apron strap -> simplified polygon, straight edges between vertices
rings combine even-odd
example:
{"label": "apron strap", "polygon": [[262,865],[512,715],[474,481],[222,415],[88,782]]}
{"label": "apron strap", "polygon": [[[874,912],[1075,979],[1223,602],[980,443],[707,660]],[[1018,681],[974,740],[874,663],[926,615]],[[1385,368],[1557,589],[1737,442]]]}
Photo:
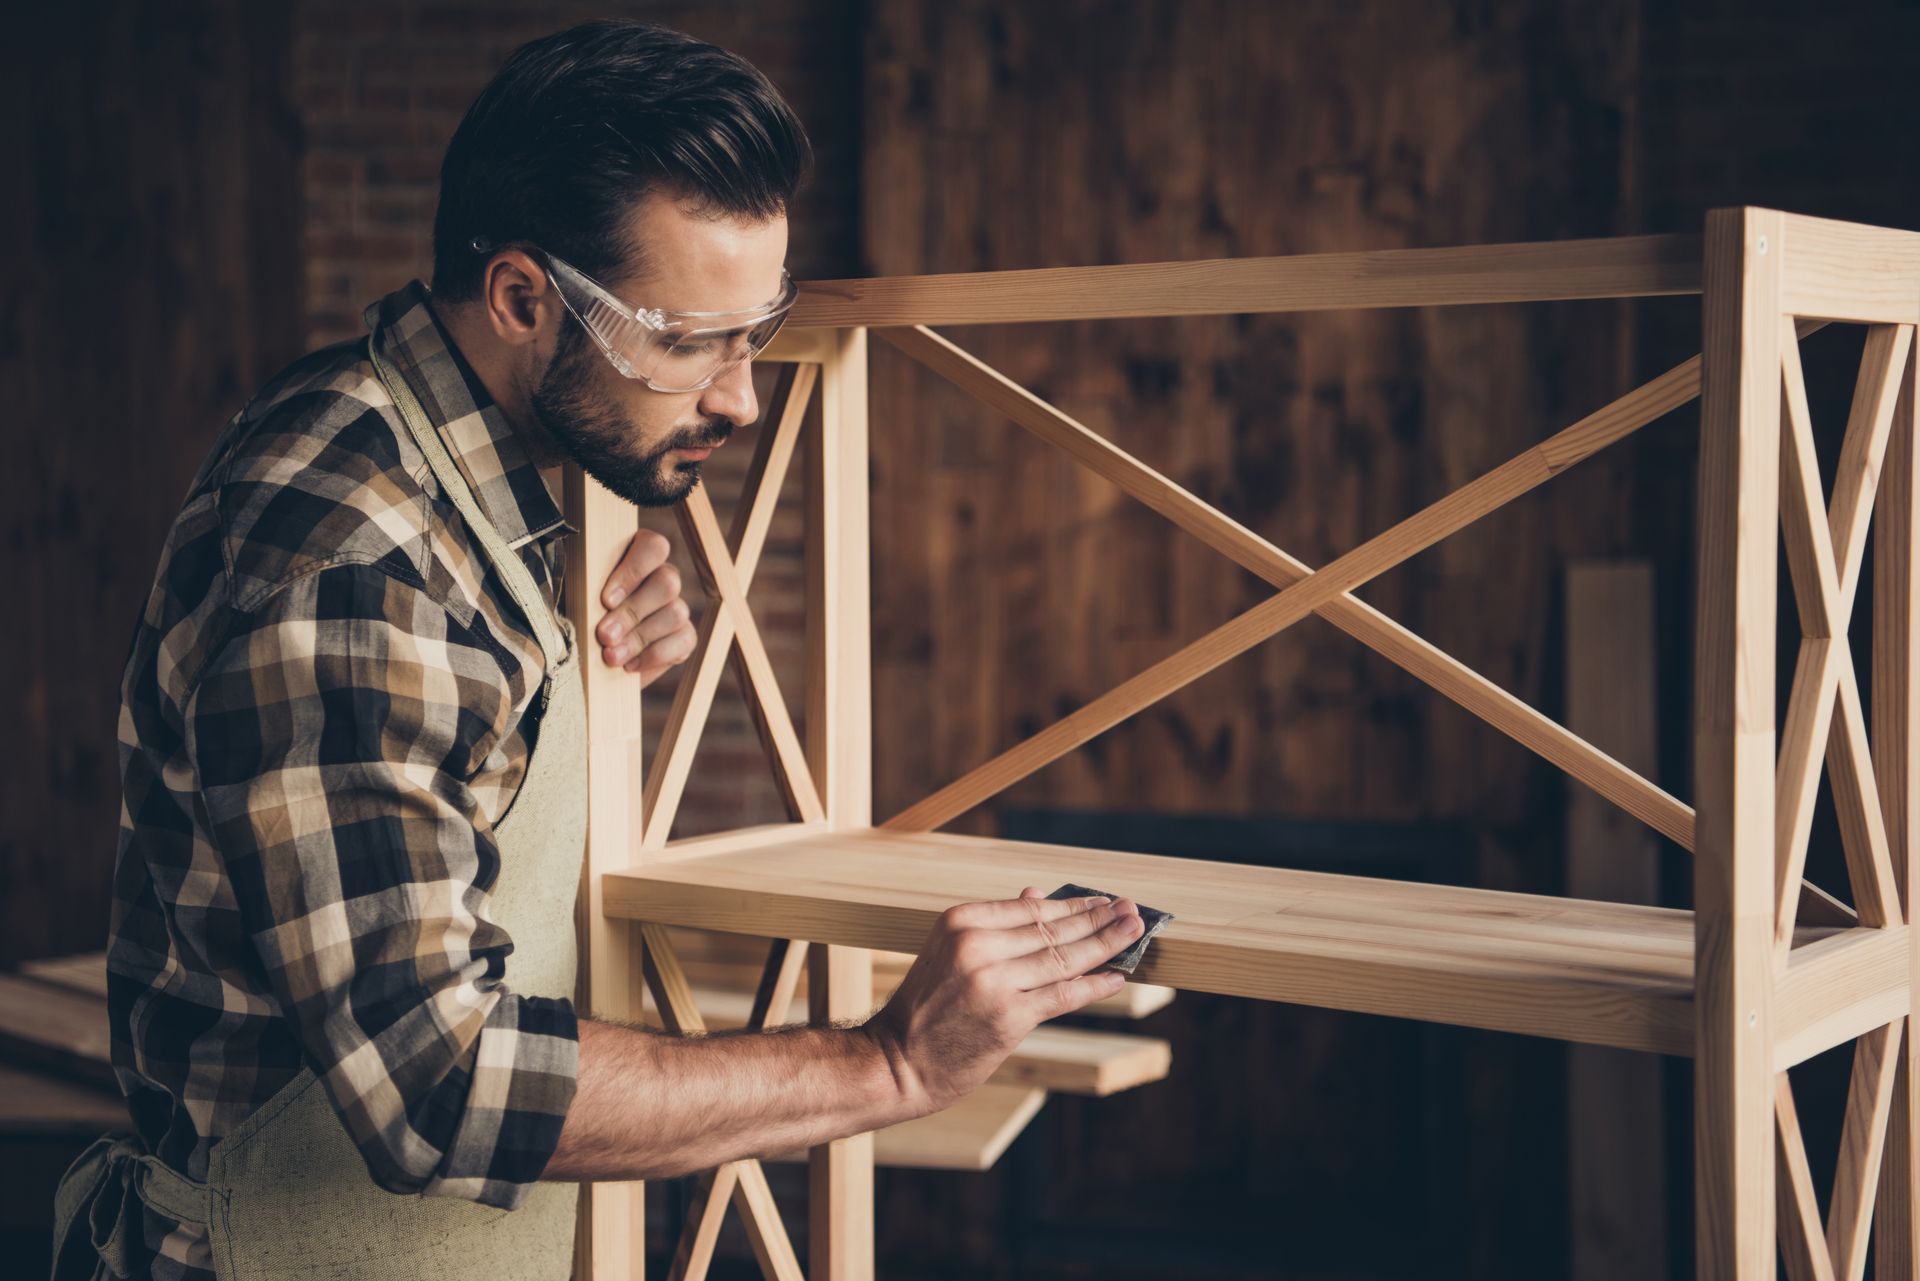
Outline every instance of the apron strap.
{"label": "apron strap", "polygon": [[373,367],[441,485],[500,574],[512,596],[534,628],[550,670],[565,661],[568,645],[550,608],[525,565],[480,510],[476,500],[410,386],[381,352],[386,330],[375,331],[368,344]]}
{"label": "apron strap", "polygon": [[213,1191],[207,1186],[190,1180],[147,1151],[136,1137],[115,1132],[96,1139],[68,1168],[57,1187],[55,1202],[52,1281],[90,1281],[130,1278],[146,1256],[141,1206],[146,1205],[177,1221],[209,1225],[212,1219]]}

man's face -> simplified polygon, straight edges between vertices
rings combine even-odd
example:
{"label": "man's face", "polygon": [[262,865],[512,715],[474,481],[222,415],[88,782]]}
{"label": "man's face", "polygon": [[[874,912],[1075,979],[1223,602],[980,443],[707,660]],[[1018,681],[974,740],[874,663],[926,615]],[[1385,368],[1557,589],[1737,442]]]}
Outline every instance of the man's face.
{"label": "man's face", "polygon": [[[704,390],[664,394],[617,372],[577,320],[562,309],[554,354],[529,401],[542,426],[588,474],[614,493],[638,505],[665,506],[681,500],[698,481],[700,462],[738,427],[750,424],[759,416],[748,362],[737,365]],[[749,222],[703,215],[662,193],[642,199],[628,224],[635,243],[646,246],[651,268],[646,274],[602,282],[622,300],[639,307],[716,312],[754,307],[778,295],[787,245],[786,218]]]}

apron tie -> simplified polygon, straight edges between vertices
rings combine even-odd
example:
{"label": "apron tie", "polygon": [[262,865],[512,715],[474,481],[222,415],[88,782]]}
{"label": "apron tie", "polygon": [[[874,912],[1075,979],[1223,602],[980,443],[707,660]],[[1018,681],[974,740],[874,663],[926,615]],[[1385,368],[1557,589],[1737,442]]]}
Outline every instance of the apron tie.
{"label": "apron tie", "polygon": [[192,1182],[148,1152],[136,1136],[114,1132],[94,1140],[65,1172],[56,1191],[53,1281],[123,1281],[134,1276],[146,1253],[141,1208],[148,1203],[176,1220],[207,1223],[210,1193],[208,1186]]}

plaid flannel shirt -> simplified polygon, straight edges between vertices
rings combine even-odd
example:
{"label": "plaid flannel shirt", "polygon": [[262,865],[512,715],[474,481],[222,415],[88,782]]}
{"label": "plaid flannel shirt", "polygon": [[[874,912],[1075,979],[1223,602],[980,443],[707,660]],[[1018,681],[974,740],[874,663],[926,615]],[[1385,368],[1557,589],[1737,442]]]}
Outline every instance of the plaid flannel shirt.
{"label": "plaid flannel shirt", "polygon": [[[514,800],[533,748],[544,659],[535,635],[454,506],[443,494],[371,366],[365,339],[315,352],[279,374],[223,431],[193,482],[166,542],[124,674],[119,726],[123,795],[108,962],[113,1058],[136,1127],[150,1150],[194,1179],[205,1179],[209,1149],[308,1065],[320,1079],[377,1184],[394,1192],[458,1195],[512,1208],[547,1164],[575,1089],[578,1038],[572,1003],[514,993],[507,935],[489,919],[488,894],[500,868],[491,826]],[[490,520],[557,603],[560,535],[571,530],[502,414],[435,319],[417,281],[367,310],[399,335],[395,358]],[[146,1210],[154,1277],[212,1277],[204,1232]],[[475,1088],[511,1108],[467,1107]]]}

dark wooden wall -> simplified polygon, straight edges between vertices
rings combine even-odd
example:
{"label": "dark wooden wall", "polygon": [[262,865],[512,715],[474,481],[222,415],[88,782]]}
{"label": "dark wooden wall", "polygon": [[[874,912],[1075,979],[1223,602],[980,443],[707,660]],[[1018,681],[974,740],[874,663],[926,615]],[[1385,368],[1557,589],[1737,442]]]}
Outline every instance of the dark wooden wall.
{"label": "dark wooden wall", "polygon": [[0,716],[7,730],[0,771],[0,962],[98,946],[104,935],[119,802],[115,720],[119,677],[165,531],[208,444],[261,380],[302,349],[297,166],[301,132],[286,98],[292,20],[284,7],[226,0],[89,2],[21,8],[0,48],[0,165],[10,191],[0,205],[0,378],[7,400],[0,467],[0,550],[7,616],[0,623]]}

